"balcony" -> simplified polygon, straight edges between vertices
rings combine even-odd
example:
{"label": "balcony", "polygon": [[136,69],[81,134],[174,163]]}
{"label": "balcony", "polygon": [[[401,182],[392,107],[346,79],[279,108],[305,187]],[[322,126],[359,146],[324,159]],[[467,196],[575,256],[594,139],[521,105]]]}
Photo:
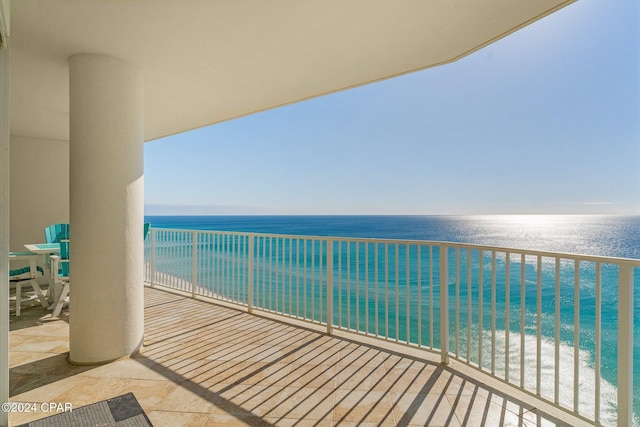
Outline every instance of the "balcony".
{"label": "balcony", "polygon": [[[33,318],[11,324],[11,399],[23,402],[71,402],[75,407],[133,391],[155,425],[207,425],[212,422],[263,425],[508,425],[632,425],[634,356],[633,287],[637,282],[640,260],[556,253],[439,242],[258,234],[188,230],[151,229],[145,248],[145,342],[141,354],[98,367],[73,367],[66,362],[68,328],[66,322],[38,320],[45,312],[32,307]],[[13,421],[19,423],[42,414],[19,414]]]}
{"label": "balcony", "polygon": [[[444,426],[517,425],[522,426],[575,424],[576,420],[552,408],[547,414],[528,402],[527,396],[512,390],[484,375],[477,375],[461,364],[442,365],[437,357],[423,351],[338,331],[331,337],[316,325],[291,320],[284,322],[269,314],[253,315],[224,303],[191,299],[187,296],[147,287],[145,291],[145,347],[139,355],[100,366],[75,366],[68,364],[68,312],[63,312],[62,320],[53,320],[45,310],[36,306],[24,311],[24,316],[10,324],[11,402],[72,402],[74,408],[132,391],[155,426],[260,425],[423,425]],[[10,415],[11,426],[52,414],[38,412]]]}
{"label": "balcony", "polygon": [[329,334],[341,331],[392,343],[433,355],[446,366],[455,361],[472,369],[473,375],[483,373],[528,395],[538,407],[541,402],[579,418],[580,422],[597,425],[632,425],[634,404],[638,409],[638,381],[633,382],[634,352],[633,288],[639,284],[639,260],[437,242],[157,229],[148,238],[145,257],[147,280],[187,293],[193,297],[207,297],[240,305],[250,312],[268,313],[322,327]]}

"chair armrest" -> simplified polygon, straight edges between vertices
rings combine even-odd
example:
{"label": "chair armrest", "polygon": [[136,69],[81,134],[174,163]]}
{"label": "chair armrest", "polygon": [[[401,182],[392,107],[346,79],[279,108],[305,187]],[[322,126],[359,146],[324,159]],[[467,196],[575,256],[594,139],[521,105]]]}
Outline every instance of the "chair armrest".
{"label": "chair armrest", "polygon": [[49,258],[51,262],[51,277],[54,282],[57,282],[57,279],[61,277],[67,277],[65,276],[59,276],[59,264],[64,263],[69,263],[70,259],[63,259],[58,255],[49,255]]}
{"label": "chair armrest", "polygon": [[39,255],[32,252],[9,252],[9,261],[29,261],[29,269],[30,273],[29,274],[30,278],[36,278],[38,273],[37,266],[37,262],[39,258]]}
{"label": "chair armrest", "polygon": [[26,251],[28,252],[10,252],[9,255],[9,259],[10,261],[19,260],[25,260],[36,259],[41,255],[31,252]]}

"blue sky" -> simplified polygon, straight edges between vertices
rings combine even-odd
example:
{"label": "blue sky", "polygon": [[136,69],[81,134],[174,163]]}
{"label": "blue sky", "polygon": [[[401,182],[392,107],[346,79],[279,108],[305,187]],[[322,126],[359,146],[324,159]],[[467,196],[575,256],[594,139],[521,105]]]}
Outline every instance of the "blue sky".
{"label": "blue sky", "polygon": [[455,63],[283,107],[145,144],[145,214],[508,214],[575,213],[640,214],[640,9],[638,0],[580,0],[562,10]]}

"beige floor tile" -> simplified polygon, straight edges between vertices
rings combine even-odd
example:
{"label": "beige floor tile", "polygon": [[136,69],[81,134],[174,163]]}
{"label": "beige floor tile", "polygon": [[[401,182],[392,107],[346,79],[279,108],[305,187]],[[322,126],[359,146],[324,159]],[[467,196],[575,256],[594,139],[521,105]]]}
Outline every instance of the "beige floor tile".
{"label": "beige floor tile", "polygon": [[342,421],[340,422],[336,421],[331,426],[340,427],[396,427],[397,424],[390,422],[364,422]]}
{"label": "beige floor tile", "polygon": [[216,402],[216,409],[213,413],[221,413],[236,414],[246,416],[252,414],[262,417],[266,419],[273,415],[273,411],[279,400],[282,388],[271,386],[270,387],[253,385],[234,385],[234,386],[222,391],[218,395],[220,400]]}
{"label": "beige floor tile", "polygon": [[47,376],[37,375],[15,375],[10,372],[10,381],[11,401],[34,402],[46,402],[53,401],[52,397],[60,395],[75,386],[82,383],[82,377],[78,376],[74,376],[57,381]]}
{"label": "beige floor tile", "polygon": [[51,396],[50,399],[53,402],[69,402],[75,407],[82,406],[101,401],[119,395],[122,388],[127,382],[127,380],[118,378],[102,378],[98,382],[94,378],[78,376],[74,378],[65,380],[66,381],[74,380],[74,383],[72,387],[55,396]]}
{"label": "beige floor tile", "polygon": [[18,335],[10,334],[10,346],[12,351],[27,352],[63,353],[69,351],[68,338],[57,336],[42,336]]}
{"label": "beige floor tile", "polygon": [[196,386],[186,387],[179,383],[175,388],[168,393],[166,397],[159,402],[156,407],[158,411],[181,412],[190,412],[210,414],[216,409],[216,404],[219,400],[217,396],[213,393]]}
{"label": "beige floor tile", "polygon": [[334,394],[334,390],[325,389],[288,387],[283,389],[279,401],[271,414],[273,419],[278,420],[288,418],[306,419],[317,420],[331,419],[333,414]]}
{"label": "beige floor tile", "polygon": [[447,400],[445,396],[438,393],[434,394],[392,393],[391,398],[395,419],[398,424],[403,425],[409,424],[426,425],[436,427],[440,426],[457,427],[461,425],[453,411],[451,403]]}
{"label": "beige floor tile", "polygon": [[23,365],[29,364],[37,361],[51,357],[51,354],[45,353],[24,352],[14,351],[10,351],[9,358],[9,368],[17,368]]}
{"label": "beige floor tile", "polygon": [[247,362],[245,368],[240,371],[243,375],[237,379],[238,383],[246,385],[257,385],[266,386],[271,385],[282,386],[284,381],[291,369],[291,364],[281,363]]}
{"label": "beige floor tile", "polygon": [[174,383],[169,381],[164,381],[141,379],[129,379],[120,389],[119,394],[122,394],[132,392],[146,413],[156,409],[161,402],[174,390],[179,386]]}
{"label": "beige floor tile", "polygon": [[523,421],[523,427],[538,427],[536,426],[545,427],[556,427],[557,425],[555,422],[550,420],[543,415],[538,414],[534,411],[523,411],[520,415],[520,417]]}
{"label": "beige floor tile", "polygon": [[146,413],[154,427],[203,427],[213,425],[208,423],[209,415],[210,414],[177,412],[157,411],[153,411]]}
{"label": "beige floor tile", "polygon": [[298,349],[294,354],[295,356],[293,362],[297,364],[320,365],[325,365],[329,366],[336,365],[340,362],[340,346],[334,343],[326,344],[322,344],[318,342],[312,342],[314,343],[307,344]]}
{"label": "beige floor tile", "polygon": [[335,397],[335,407],[333,417],[334,424],[350,422],[359,424],[370,423],[384,424],[385,423],[394,423],[395,421],[391,403],[389,396],[386,392],[351,390],[337,390]]}
{"label": "beige floor tile", "polygon": [[[68,353],[30,353],[35,356],[30,358],[34,360],[12,367],[12,373],[23,373],[41,375],[46,375],[52,378],[57,378],[61,379],[70,376],[91,371],[95,367],[73,365],[68,362]],[[13,360],[14,351],[10,355],[10,360]],[[19,353],[24,355],[29,353]]]}
{"label": "beige floor tile", "polygon": [[441,390],[443,390],[446,395],[459,395],[457,394],[469,395],[476,394],[485,397],[489,395],[489,391],[485,388],[480,386],[476,383],[470,381],[464,377],[455,374],[448,370],[444,370],[438,377],[438,384]]}
{"label": "beige floor tile", "polygon": [[269,427],[270,423],[261,417],[254,415],[224,414],[226,413],[214,413],[207,419],[207,426],[234,427]]}
{"label": "beige floor tile", "polygon": [[79,375],[90,377],[103,378],[147,379],[145,380],[165,380],[166,378],[161,374],[153,369],[153,365],[144,359],[129,358],[125,358],[110,363],[94,367],[83,372]]}
{"label": "beige floor tile", "polygon": [[47,336],[61,338],[68,338],[69,332],[69,326],[64,322],[52,322],[50,323],[42,324],[35,327],[29,327],[22,329],[12,331],[12,334],[26,336]]}
{"label": "beige floor tile", "polygon": [[388,384],[384,368],[372,368],[364,366],[346,366],[338,369],[337,382],[337,389],[341,390],[386,391],[388,390]]}
{"label": "beige floor tile", "polygon": [[207,363],[197,366],[192,366],[190,371],[185,373],[184,377],[188,378],[188,380],[204,388],[214,391],[237,383],[246,377],[248,364],[247,362],[227,361],[207,361]]}
{"label": "beige floor tile", "polygon": [[378,368],[385,369],[385,361],[390,355],[377,349],[364,346],[349,345],[341,350],[340,353],[341,358],[338,364],[339,367],[350,366],[366,366],[372,368]]}
{"label": "beige floor tile", "polygon": [[245,360],[252,362],[275,363],[293,363],[296,357],[295,350],[281,347],[274,347],[264,344],[257,347],[251,357]]}
{"label": "beige floor tile", "polygon": [[320,420],[306,419],[284,418],[280,419],[281,418],[274,417],[269,420],[269,424],[273,426],[282,427],[332,427],[332,421],[329,419]]}
{"label": "beige floor tile", "polygon": [[228,342],[226,343],[221,343],[214,345],[211,352],[205,358],[209,360],[224,360],[249,361],[253,357],[260,346],[255,344],[241,343],[232,343]]}
{"label": "beige floor tile", "polygon": [[418,394],[419,393],[425,394],[433,390],[441,390],[442,388],[438,380],[441,373],[441,369],[437,369],[434,365],[425,365],[420,368],[414,368],[409,365],[405,368],[395,368],[388,370],[386,375],[390,391],[399,393],[406,392]]}
{"label": "beige floor tile", "polygon": [[422,369],[428,366],[437,366],[436,364],[430,363],[425,361],[403,356],[399,354],[394,353],[390,353],[388,357],[385,360],[385,367],[387,370],[394,369]]}
{"label": "beige floor tile", "polygon": [[490,425],[510,427],[522,426],[526,427],[517,415],[486,398],[478,395],[471,395],[463,394],[454,399],[452,396],[447,396],[454,407],[455,414],[462,423],[466,426],[481,426]]}
{"label": "beige floor tile", "polygon": [[312,343],[321,335],[316,332],[299,330],[294,330],[284,335],[274,338],[269,336],[265,337],[261,343],[263,345],[269,345],[279,347],[286,347],[292,349]]}
{"label": "beige floor tile", "polygon": [[[356,338],[344,339],[266,319],[259,316],[145,288],[145,346],[139,355],[96,367],[79,367],[67,364],[68,324],[61,320],[52,320],[49,313],[35,305],[18,320],[10,319],[11,400],[26,402],[68,402],[77,407],[132,391],[156,426],[262,425],[289,426],[351,426],[366,427],[370,425],[458,425],[462,419],[468,425],[554,425],[530,411],[522,410],[519,403],[491,392],[489,388],[440,365],[361,343]],[[12,414],[12,421],[24,422],[47,414]]]}
{"label": "beige floor tile", "polygon": [[332,390],[336,388],[337,382],[338,370],[337,366],[311,365],[293,363],[290,366],[290,370],[287,375],[279,384],[288,387],[328,388]]}

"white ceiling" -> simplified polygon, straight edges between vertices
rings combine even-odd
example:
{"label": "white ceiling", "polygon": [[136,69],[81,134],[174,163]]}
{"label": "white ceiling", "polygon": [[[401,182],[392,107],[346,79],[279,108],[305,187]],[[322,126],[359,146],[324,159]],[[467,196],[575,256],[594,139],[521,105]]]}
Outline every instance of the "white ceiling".
{"label": "white ceiling", "polygon": [[111,55],[137,65],[143,72],[145,97],[145,140],[150,140],[302,100],[456,60],[574,1],[569,0],[162,0],[14,0],[11,5],[11,133],[24,136],[69,140],[68,57],[78,53],[97,53]]}

